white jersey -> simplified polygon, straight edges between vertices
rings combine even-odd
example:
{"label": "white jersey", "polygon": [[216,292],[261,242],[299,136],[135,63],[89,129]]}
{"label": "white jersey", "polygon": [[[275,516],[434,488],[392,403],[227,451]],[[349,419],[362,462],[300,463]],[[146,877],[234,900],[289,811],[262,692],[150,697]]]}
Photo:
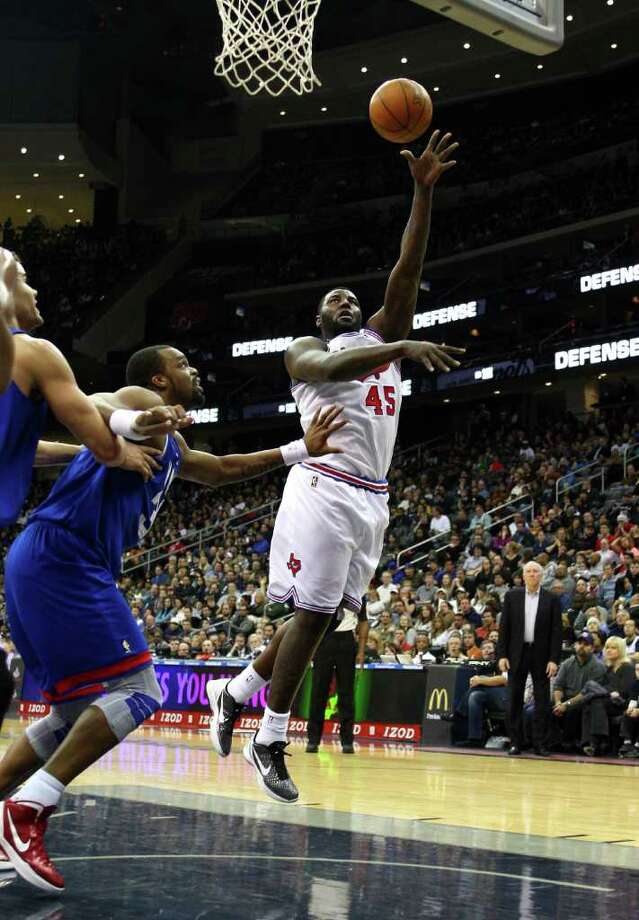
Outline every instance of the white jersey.
{"label": "white jersey", "polygon": [[[402,395],[400,370],[398,362],[390,362],[358,380],[348,382],[294,383],[292,393],[301,417],[302,427],[305,433],[316,411],[334,405],[344,406],[343,418],[349,423],[330,437],[330,442],[343,451],[320,458],[321,463],[373,481],[384,480],[391,462],[397,434]],[[378,345],[383,339],[373,330],[364,328],[358,332],[343,333],[329,341],[327,350],[334,352],[352,348]]]}

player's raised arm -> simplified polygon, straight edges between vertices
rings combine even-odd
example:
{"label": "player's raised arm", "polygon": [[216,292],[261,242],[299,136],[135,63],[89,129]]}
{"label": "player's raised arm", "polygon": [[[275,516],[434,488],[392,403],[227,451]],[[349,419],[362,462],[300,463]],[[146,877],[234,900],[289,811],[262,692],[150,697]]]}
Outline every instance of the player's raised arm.
{"label": "player's raised arm", "polygon": [[329,382],[357,380],[362,375],[371,373],[390,362],[405,358],[423,363],[429,371],[440,370],[446,372],[459,366],[459,362],[452,356],[464,354],[464,349],[430,343],[402,340],[386,344],[354,348],[330,353],[322,341],[313,337],[304,337],[296,340],[290,345],[285,357],[285,364],[291,379],[307,382]]}
{"label": "player's raised arm", "polygon": [[341,449],[331,446],[328,442],[330,435],[347,424],[347,420],[338,419],[343,408],[334,406],[328,408],[323,412],[317,411],[303,439],[279,448],[247,454],[228,455],[220,457],[200,451],[190,449],[182,437],[178,435],[182,454],[182,464],[178,477],[202,485],[212,487],[244,480],[261,475],[283,465],[291,465],[301,460],[333,453],[341,453]]}
{"label": "player's raised arm", "polygon": [[458,147],[458,143],[450,143],[451,136],[448,132],[440,140],[440,131],[434,131],[422,155],[417,159],[410,150],[402,150],[401,155],[407,160],[414,182],[414,192],[411,212],[402,238],[399,258],[390,275],[385,294],[384,305],[369,321],[367,325],[379,333],[386,342],[408,337],[411,331],[419,287],[429,235],[434,185],[442,174],[457,164],[449,158]]}
{"label": "player's raised arm", "polygon": [[15,283],[17,275],[17,266],[14,256],[8,250],[0,248],[0,393],[4,392],[11,383],[15,353],[13,336],[9,330],[4,311],[9,307],[11,300],[11,291]]}

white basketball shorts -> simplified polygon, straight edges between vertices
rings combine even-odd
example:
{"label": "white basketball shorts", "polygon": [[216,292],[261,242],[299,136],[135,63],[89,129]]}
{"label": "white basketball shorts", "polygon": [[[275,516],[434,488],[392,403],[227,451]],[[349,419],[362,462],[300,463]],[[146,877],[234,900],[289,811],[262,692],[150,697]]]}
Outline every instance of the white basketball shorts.
{"label": "white basketball shorts", "polygon": [[296,608],[322,613],[332,613],[343,604],[358,612],[381,555],[385,531],[389,521],[387,483],[363,479],[322,464],[309,461],[293,467],[289,474],[276,520],[271,546],[268,596],[272,601],[283,602],[292,599]]}

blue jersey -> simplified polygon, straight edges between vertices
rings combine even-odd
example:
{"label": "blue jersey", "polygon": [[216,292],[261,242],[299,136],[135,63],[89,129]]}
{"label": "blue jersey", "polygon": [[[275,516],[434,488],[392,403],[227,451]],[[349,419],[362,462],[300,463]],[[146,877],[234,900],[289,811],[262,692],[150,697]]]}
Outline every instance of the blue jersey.
{"label": "blue jersey", "polygon": [[[46,404],[43,400],[37,401],[24,395],[13,381],[4,394],[0,395],[0,527],[6,527],[14,524],[19,515],[27,495],[32,479],[32,471],[38,442],[42,431],[47,410]],[[27,334],[18,329],[11,329],[12,334]]]}
{"label": "blue jersey", "polygon": [[121,572],[121,558],[124,551],[139,544],[153,524],[173,480],[179,471],[182,457],[176,438],[169,434],[162,457],[155,457],[161,468],[147,483],[140,474],[101,465],[87,449],[81,451],[57,481],[49,496],[29,518],[29,523],[49,523],[69,530],[85,544],[92,561],[105,565],[116,580]]}

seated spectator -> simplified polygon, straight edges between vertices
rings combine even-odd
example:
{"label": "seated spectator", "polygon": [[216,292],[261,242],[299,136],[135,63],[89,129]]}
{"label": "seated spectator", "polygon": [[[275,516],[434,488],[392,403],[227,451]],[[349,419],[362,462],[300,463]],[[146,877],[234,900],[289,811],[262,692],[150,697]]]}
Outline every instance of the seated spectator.
{"label": "seated spectator", "polygon": [[425,604],[422,606],[418,606],[417,609],[416,615],[413,620],[413,625],[417,635],[423,633],[430,635],[432,627],[432,619],[434,615],[434,608],[432,604]]}
{"label": "seated spectator", "polygon": [[441,507],[436,505],[433,509],[433,514],[430,522],[429,529],[432,536],[442,536],[451,531],[451,525],[450,520],[447,515],[443,512]]}
{"label": "seated spectator", "polygon": [[378,592],[375,588],[371,587],[367,592],[366,609],[367,618],[371,621],[377,620],[382,612],[385,608],[384,602],[380,600]]}
{"label": "seated spectator", "polygon": [[462,642],[464,655],[470,660],[481,660],[482,656],[481,650],[476,643],[476,636],[474,630],[471,629],[464,632]]}
{"label": "seated spectator", "polygon": [[227,654],[227,657],[232,658],[244,658],[248,657],[247,639],[245,634],[241,632],[238,632],[235,637],[233,644]]}
{"label": "seated spectator", "polygon": [[607,611],[603,608],[595,606],[587,606],[581,611],[574,620],[573,625],[574,635],[579,635],[586,629],[588,620],[592,618],[596,618],[603,628],[607,629]]}
{"label": "seated spectator", "polygon": [[427,663],[431,663],[437,661],[430,651],[430,643],[427,635],[420,633],[417,636],[414,649],[414,656],[412,660],[412,664],[422,665]]}
{"label": "seated spectator", "polygon": [[464,620],[474,627],[479,627],[482,623],[481,613],[476,610],[467,594],[461,594],[458,599],[458,608]]}
{"label": "seated spectator", "polygon": [[397,654],[403,654],[412,653],[413,645],[407,641],[405,630],[398,626],[395,630],[391,645]]}
{"label": "seated spectator", "polygon": [[414,646],[416,639],[416,632],[413,626],[413,622],[411,618],[408,614],[401,614],[399,621],[399,627],[404,630],[405,636],[405,640],[411,648]]}
{"label": "seated spectator", "polygon": [[629,617],[624,624],[624,638],[626,643],[627,653],[629,657],[636,661],[639,651],[639,633],[637,629],[637,625],[634,620]]}
{"label": "seated spectator", "polygon": [[426,572],[423,577],[423,582],[417,589],[415,596],[416,601],[418,606],[425,603],[432,603],[435,597],[437,587],[432,572]]}
{"label": "seated spectator", "polygon": [[487,639],[490,633],[494,630],[498,628],[492,609],[486,608],[481,617],[482,625],[476,629],[476,637],[482,642]]}
{"label": "seated spectator", "polygon": [[381,573],[381,583],[377,589],[379,600],[383,602],[390,609],[391,595],[398,593],[398,587],[393,582],[393,577],[390,571],[387,570]]}
{"label": "seated spectator", "polygon": [[562,662],[553,686],[553,691],[555,724],[560,734],[560,743],[564,752],[579,749],[579,742],[582,736],[582,707],[574,702],[583,689],[588,680],[594,680],[602,684],[606,674],[606,667],[594,657],[594,645],[592,633],[585,631],[577,636],[574,643],[574,655]]}
{"label": "seated spectator", "polygon": [[191,647],[189,642],[184,640],[179,642],[176,656],[178,659],[187,660],[192,658]]}
{"label": "seated spectator", "polygon": [[433,617],[430,638],[431,648],[441,649],[446,648],[450,635],[450,631],[446,626],[443,616],[438,613]]}
{"label": "seated spectator", "polygon": [[202,643],[200,652],[196,656],[196,660],[208,660],[212,658],[216,657],[216,652],[214,648],[213,642],[209,639],[204,639]]}
{"label": "seated spectator", "polygon": [[461,635],[457,632],[453,632],[450,636],[446,645],[446,652],[444,660],[451,663],[465,663],[468,659],[464,654],[462,648],[462,642]]}
{"label": "seated spectator", "polygon": [[630,691],[630,698],[621,725],[620,734],[623,740],[623,743],[619,751],[619,757],[639,759],[639,662],[635,662],[635,680]]}
{"label": "seated spectator", "polygon": [[589,756],[599,756],[606,752],[610,730],[610,719],[623,715],[628,706],[635,679],[635,668],[628,658],[624,640],[616,636],[610,636],[605,643],[604,652],[606,671],[601,682],[591,682],[585,685],[583,691],[575,698],[574,704],[583,706],[582,721],[582,736],[583,752]]}
{"label": "seated spectator", "polygon": [[457,747],[484,747],[484,720],[488,713],[497,712],[505,718],[507,710],[508,693],[507,688],[508,678],[506,673],[499,673],[495,660],[496,645],[488,640],[482,642],[481,653],[482,660],[491,664],[491,668],[470,678],[469,688],[455,714],[458,718],[467,718],[468,722],[467,738],[455,743]]}
{"label": "seated spectator", "polygon": [[609,635],[621,638],[625,638],[625,632],[624,630],[625,624],[630,617],[628,610],[623,606],[623,602],[616,601],[613,605],[612,612],[613,618],[608,630]]}
{"label": "seated spectator", "polygon": [[392,622],[390,610],[383,610],[378,621],[374,625],[378,636],[380,648],[384,648],[387,644],[392,643],[396,627]]}

